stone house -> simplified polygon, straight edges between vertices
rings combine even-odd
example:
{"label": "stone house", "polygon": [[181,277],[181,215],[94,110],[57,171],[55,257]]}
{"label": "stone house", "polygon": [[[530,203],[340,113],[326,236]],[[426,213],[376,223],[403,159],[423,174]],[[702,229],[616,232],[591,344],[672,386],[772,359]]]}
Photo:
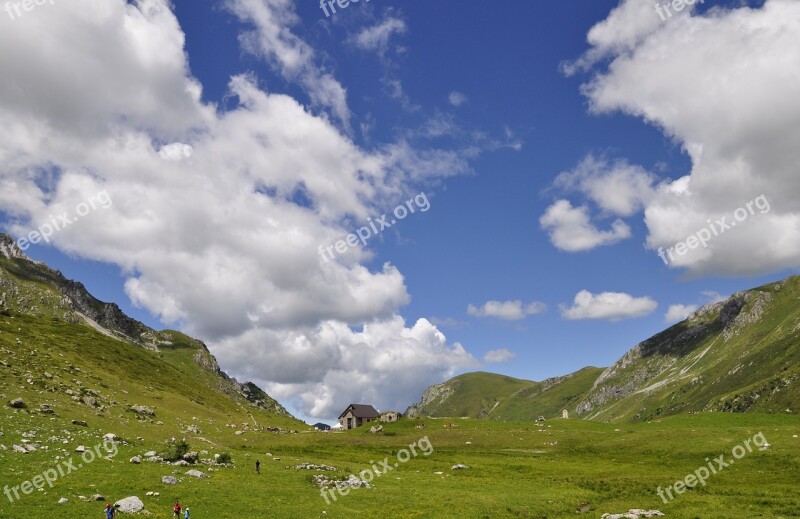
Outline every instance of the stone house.
{"label": "stone house", "polygon": [[350,404],[339,417],[339,422],[344,429],[353,429],[359,427],[364,424],[371,422],[377,419],[381,416],[372,405],[360,404]]}
{"label": "stone house", "polygon": [[402,415],[398,412],[393,411],[389,411],[381,414],[380,419],[381,422],[394,422],[398,420],[401,416]]}

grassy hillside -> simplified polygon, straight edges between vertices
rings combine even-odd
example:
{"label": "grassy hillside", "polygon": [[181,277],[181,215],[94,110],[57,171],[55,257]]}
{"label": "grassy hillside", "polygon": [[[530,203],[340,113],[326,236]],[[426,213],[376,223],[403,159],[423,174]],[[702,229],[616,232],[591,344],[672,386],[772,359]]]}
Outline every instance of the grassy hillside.
{"label": "grassy hillside", "polygon": [[433,386],[427,390],[422,402],[409,409],[411,416],[454,417],[467,417],[498,420],[525,421],[533,420],[540,416],[551,418],[561,415],[562,409],[566,408],[572,410],[579,401],[587,395],[594,382],[603,370],[599,368],[587,367],[571,375],[539,382],[528,381],[490,373],[480,372],[463,374],[443,384]]}
{"label": "grassy hillside", "polygon": [[586,418],[615,421],[650,420],[657,417],[679,413],[695,413],[705,411],[787,413],[797,413],[800,402],[800,277],[793,277],[786,280],[736,294],[726,301],[705,307],[685,321],[674,326],[635,347],[599,378],[590,395],[578,406]]}

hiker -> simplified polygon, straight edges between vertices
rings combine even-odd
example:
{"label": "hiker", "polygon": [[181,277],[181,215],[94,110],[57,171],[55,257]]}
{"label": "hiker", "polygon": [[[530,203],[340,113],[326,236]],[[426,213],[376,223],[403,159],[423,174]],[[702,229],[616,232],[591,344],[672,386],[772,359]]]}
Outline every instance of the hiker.
{"label": "hiker", "polygon": [[261,461],[257,460],[255,465],[257,474],[260,474],[260,462]]}
{"label": "hiker", "polygon": [[181,505],[180,505],[178,500],[176,500],[173,509],[174,514],[174,518],[179,519],[180,519]]}
{"label": "hiker", "polygon": [[107,503],[106,506],[105,511],[107,519],[114,519],[115,515],[115,508],[112,507],[110,503]]}
{"label": "hiker", "polygon": [[189,507],[185,508],[184,519],[190,519],[190,514]]}

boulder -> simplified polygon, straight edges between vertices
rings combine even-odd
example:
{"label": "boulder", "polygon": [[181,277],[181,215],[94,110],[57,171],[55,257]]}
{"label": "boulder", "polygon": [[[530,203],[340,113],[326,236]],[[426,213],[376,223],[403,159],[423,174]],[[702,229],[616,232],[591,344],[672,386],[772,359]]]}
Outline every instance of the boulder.
{"label": "boulder", "polygon": [[200,471],[196,470],[190,470],[186,472],[186,475],[191,476],[197,478],[208,478],[208,475]]}
{"label": "boulder", "polygon": [[187,453],[182,456],[182,459],[190,463],[195,463],[198,461],[199,457],[198,453],[193,451]]}
{"label": "boulder", "polygon": [[153,416],[155,415],[155,411],[150,408],[146,406],[138,405],[130,406],[130,410],[140,415]]}
{"label": "boulder", "polygon": [[63,497],[58,500],[58,504],[63,504],[67,502],[68,500],[69,499]]}
{"label": "boulder", "polygon": [[13,408],[20,409],[27,407],[27,406],[24,401],[20,398],[16,398],[16,399],[11,400],[8,405]]}
{"label": "boulder", "polygon": [[130,459],[130,463],[135,464],[139,464],[141,463],[141,459],[139,456],[135,456]]}
{"label": "boulder", "polygon": [[190,463],[184,460],[179,460],[175,462],[174,461],[173,465],[178,466],[186,466],[190,465]]}
{"label": "boulder", "polygon": [[15,444],[12,447],[15,452],[26,454],[28,453],[28,450],[26,449],[22,446]]}
{"label": "boulder", "polygon": [[75,450],[76,453],[82,453],[86,451],[86,450],[85,446],[81,445],[79,445]]}
{"label": "boulder", "polygon": [[172,485],[177,484],[177,479],[173,476],[163,476],[162,478],[162,482],[163,484]]}
{"label": "boulder", "polygon": [[93,494],[89,499],[89,501],[104,501],[106,500],[105,496],[104,496],[100,494]]}
{"label": "boulder", "polygon": [[152,457],[157,456],[157,452],[155,451],[149,451],[144,454],[145,459],[146,458],[148,458]]}
{"label": "boulder", "polygon": [[140,498],[134,496],[130,496],[118,501],[113,505],[119,512],[124,513],[137,513],[144,509],[144,505]]}

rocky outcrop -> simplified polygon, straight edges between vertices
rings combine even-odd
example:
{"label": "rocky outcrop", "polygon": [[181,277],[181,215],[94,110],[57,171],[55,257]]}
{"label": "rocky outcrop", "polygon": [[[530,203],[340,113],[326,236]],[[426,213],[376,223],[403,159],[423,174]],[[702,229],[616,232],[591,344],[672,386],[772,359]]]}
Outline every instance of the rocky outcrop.
{"label": "rocky outcrop", "polygon": [[454,394],[457,388],[458,381],[450,381],[442,384],[432,385],[425,390],[422,396],[422,400],[418,403],[412,405],[406,410],[405,415],[409,418],[415,418],[424,414],[424,409],[429,406],[435,406],[441,404]]}

